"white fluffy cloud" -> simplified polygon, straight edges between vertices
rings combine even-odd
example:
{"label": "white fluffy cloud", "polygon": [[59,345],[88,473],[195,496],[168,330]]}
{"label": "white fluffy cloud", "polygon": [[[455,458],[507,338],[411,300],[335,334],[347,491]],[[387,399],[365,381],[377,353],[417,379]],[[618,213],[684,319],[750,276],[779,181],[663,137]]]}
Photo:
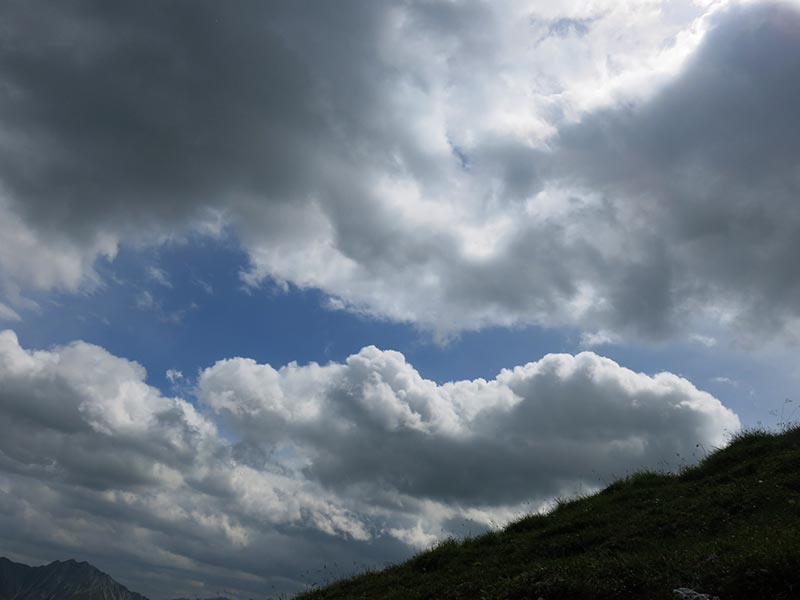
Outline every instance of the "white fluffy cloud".
{"label": "white fluffy cloud", "polygon": [[576,355],[548,355],[539,361],[501,372],[494,380],[457,381],[440,385],[422,378],[400,353],[368,347],[341,364],[299,366],[291,364],[277,370],[245,358],[222,361],[200,374],[199,400],[232,423],[245,441],[274,455],[283,455],[307,477],[343,491],[351,488],[376,499],[389,489],[403,495],[451,503],[507,505],[549,497],[574,485],[587,483],[593,471],[603,476],[665,461],[701,442],[714,447],[724,444],[725,434],[738,428],[738,419],[715,399],[674,374],[664,373],[651,377],[626,370],[610,360],[589,352]]}
{"label": "white fluffy cloud", "polygon": [[678,453],[690,462],[695,445],[720,446],[740,422],[712,396],[668,372],[652,376],[635,373],[595,354],[555,355],[501,373],[494,379],[436,383],[424,379],[399,353],[368,347],[339,364],[273,367],[242,358],[223,360],[202,372],[197,382],[198,407],[183,399],[166,397],[146,383],[142,367],[82,341],[45,351],[24,350],[11,330],[0,336],[0,544],[37,560],[77,554],[127,578],[124,583],[158,597],[187,592],[189,581],[201,579],[212,589],[237,588],[249,594],[296,588],[303,582],[319,581],[322,565],[340,574],[362,565],[398,559],[448,533],[464,533],[463,524],[484,528],[545,504],[556,495],[588,490],[631,469],[679,464]]}
{"label": "white fluffy cloud", "polygon": [[120,9],[93,2],[57,6],[39,1],[6,3],[1,10],[0,67],[5,91],[0,100],[0,168],[7,241],[0,250],[0,283],[10,300],[27,287],[75,287],[91,275],[95,257],[113,256],[118,242],[150,240],[215,220],[235,230],[250,259],[242,275],[252,286],[269,279],[324,290],[341,306],[416,324],[442,335],[489,325],[535,324],[578,327],[589,335],[663,337],[690,330],[701,319],[747,335],[770,335],[797,324],[796,219],[797,90],[797,11],[791,3],[683,2],[508,2],[341,2],[326,7],[299,2],[245,3],[235,12],[216,2],[137,3]]}
{"label": "white fluffy cloud", "polygon": [[[79,241],[66,234],[55,231],[41,231],[21,218],[0,195],[0,238],[3,242],[0,252],[0,291],[12,302],[25,306],[24,292],[32,290],[48,290],[54,288],[75,291],[82,286],[92,286],[97,280],[93,266],[98,257],[114,258],[117,250],[116,236],[98,231]],[[14,316],[9,306],[0,313],[0,317],[7,319]]]}
{"label": "white fluffy cloud", "polygon": [[[307,562],[280,560],[272,568],[241,557],[245,549],[260,549],[297,529],[297,544],[303,545],[304,531],[322,532],[335,540],[363,540],[370,536],[362,520],[332,494],[326,494],[314,483],[286,474],[276,466],[263,465],[257,470],[235,459],[232,447],[220,436],[214,423],[183,399],[165,397],[144,382],[145,372],[138,364],[113,356],[98,346],[78,342],[50,351],[29,352],[21,347],[12,331],[0,332],[0,493],[4,508],[0,513],[3,544],[9,551],[43,558],[83,554],[112,571],[131,572],[120,566],[127,559],[171,572],[170,589],[155,589],[147,578],[134,585],[161,598],[202,573],[206,566],[215,567],[206,583],[236,581],[237,568],[263,576],[255,578],[262,592],[269,588],[264,579],[286,577],[298,584],[300,567],[318,563],[319,555]],[[235,557],[242,564],[225,564]]]}

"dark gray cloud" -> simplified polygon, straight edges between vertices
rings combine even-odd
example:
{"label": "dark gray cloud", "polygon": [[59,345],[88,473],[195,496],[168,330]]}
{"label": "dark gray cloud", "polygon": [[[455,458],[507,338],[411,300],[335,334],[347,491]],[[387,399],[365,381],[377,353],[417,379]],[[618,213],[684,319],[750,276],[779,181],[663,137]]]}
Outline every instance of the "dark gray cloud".
{"label": "dark gray cloud", "polygon": [[[575,66],[564,53],[574,47],[588,54],[613,41],[620,22],[644,18],[632,8],[544,17],[514,4],[514,11],[479,2],[454,4],[345,2],[322,6],[303,2],[243,3],[234,10],[214,2],[138,3],[120,8],[93,1],[55,5],[35,2],[8,2],[2,6],[0,124],[5,134],[0,149],[0,230],[7,241],[0,255],[0,280],[10,311],[22,307],[26,287],[74,289],[89,277],[96,257],[114,255],[118,242],[150,242],[194,228],[232,227],[251,259],[242,277],[253,286],[269,279],[322,289],[344,307],[419,325],[442,336],[490,325],[540,324],[654,339],[688,333],[701,322],[757,338],[796,328],[799,287],[793,264],[797,249],[798,59],[798,9],[787,4],[733,4],[711,10],[698,27],[707,31],[692,55],[671,75],[645,79],[647,89],[609,91],[605,104],[591,100],[585,61]],[[625,38],[605,69],[621,79],[652,64],[631,62],[637,46]],[[651,53],[686,42],[678,25],[654,27]],[[533,48],[534,23],[553,23],[555,35]],[[586,75],[560,84],[549,58],[565,72]]]}
{"label": "dark gray cloud", "polygon": [[301,59],[290,52],[271,24],[272,13],[286,12],[285,6],[247,2],[230,11],[213,2],[140,3],[113,7],[101,2],[77,2],[59,5],[37,2],[4,3],[1,64],[5,90],[0,108],[7,139],[0,157],[3,181],[21,213],[30,221],[81,235],[100,226],[159,225],[165,220],[182,220],[229,196],[257,192],[266,201],[287,201],[306,192],[298,185],[314,168],[312,146],[327,137],[318,94]]}
{"label": "dark gray cloud", "polygon": [[[518,206],[540,189],[533,144],[510,129],[486,124],[476,138],[471,120],[477,110],[495,111],[493,89],[484,84],[507,59],[495,42],[503,37],[503,13],[476,2],[458,6],[347,2],[322,7],[303,3],[242,3],[234,11],[212,2],[139,3],[126,8],[85,1],[55,6],[39,2],[10,2],[2,8],[0,68],[5,86],[0,105],[5,142],[0,149],[0,180],[5,191],[0,203],[9,224],[0,266],[3,288],[13,301],[27,287],[78,287],[97,255],[113,256],[119,240],[152,240],[195,224],[220,219],[237,230],[252,262],[247,279],[251,284],[269,278],[320,288],[361,310],[452,331],[498,321],[507,303],[496,285],[480,292],[489,299],[457,320],[440,318],[459,303],[461,280],[482,267],[464,253],[464,246],[494,244],[484,225],[506,218],[497,211],[510,202]],[[471,166],[466,174],[451,148],[462,144]],[[532,320],[523,302],[506,320]],[[461,224],[474,231],[475,244],[461,235]],[[543,285],[544,304],[557,302]]]}
{"label": "dark gray cloud", "polygon": [[638,375],[594,354],[556,355],[502,373],[493,381],[460,381],[440,386],[422,378],[401,354],[367,347],[341,364],[273,367],[240,357],[222,361],[203,371],[197,383],[201,409],[179,398],[168,398],[145,383],[143,368],[93,345],[79,342],[45,351],[26,351],[11,330],[0,333],[0,544],[3,553],[37,562],[68,557],[88,559],[134,588],[155,598],[212,594],[224,588],[246,597],[297,589],[308,583],[401,559],[443,536],[484,528],[546,505],[553,497],[591,489],[634,468],[677,465],[676,452],[690,459],[697,442],[709,447],[724,443],[726,433],[739,427],[738,418],[711,396],[675,374]]}
{"label": "dark gray cloud", "polygon": [[688,61],[679,76],[643,104],[599,111],[560,131],[554,146],[554,169],[560,180],[604,195],[622,222],[629,225],[630,258],[604,267],[613,276],[606,288],[612,329],[627,324],[664,336],[690,315],[717,310],[738,329],[763,335],[781,331],[797,320],[800,285],[793,259],[798,253],[800,179],[796,173],[800,148],[800,12],[788,5],[767,5],[735,6],[716,16],[699,50]]}

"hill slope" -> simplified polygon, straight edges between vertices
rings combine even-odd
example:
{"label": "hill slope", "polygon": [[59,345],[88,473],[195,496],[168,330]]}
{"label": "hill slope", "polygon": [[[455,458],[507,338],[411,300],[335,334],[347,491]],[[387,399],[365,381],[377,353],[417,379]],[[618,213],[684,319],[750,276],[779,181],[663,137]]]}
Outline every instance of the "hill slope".
{"label": "hill slope", "polygon": [[653,600],[672,598],[672,589],[686,587],[720,596],[722,600],[782,598],[800,598],[800,428],[781,434],[751,432],[738,436],[729,447],[711,454],[700,464],[677,475],[648,472],[640,473],[613,484],[596,495],[560,504],[552,513],[524,518],[503,530],[460,542],[451,540],[400,565],[378,572],[368,573],[298,596],[296,600],[445,600],[630,599]]}
{"label": "hill slope", "polygon": [[143,596],[129,591],[106,574],[85,562],[77,562],[73,560],[57,561],[44,566],[34,567],[14,562],[0,557],[0,600],[146,600]]}

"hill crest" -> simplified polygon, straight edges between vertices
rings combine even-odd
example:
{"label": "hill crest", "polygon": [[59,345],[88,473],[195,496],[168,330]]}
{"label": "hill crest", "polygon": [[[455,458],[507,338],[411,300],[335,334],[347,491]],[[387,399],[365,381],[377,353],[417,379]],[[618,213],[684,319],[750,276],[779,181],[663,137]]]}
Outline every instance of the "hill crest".
{"label": "hill crest", "polygon": [[675,474],[647,471],[634,474],[592,495],[558,503],[550,513],[528,516],[500,530],[464,540],[450,539],[404,563],[379,571],[365,573],[298,596],[297,600],[531,600],[660,600],[672,600],[674,590],[691,588],[725,600],[800,599],[800,427],[781,432],[753,431],[738,434],[726,448],[712,452],[699,464]]}

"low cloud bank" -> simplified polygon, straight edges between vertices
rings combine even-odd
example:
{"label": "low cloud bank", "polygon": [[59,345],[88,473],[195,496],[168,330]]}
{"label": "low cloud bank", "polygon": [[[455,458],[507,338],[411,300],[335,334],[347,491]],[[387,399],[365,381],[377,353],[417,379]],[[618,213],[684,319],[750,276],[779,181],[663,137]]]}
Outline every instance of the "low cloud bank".
{"label": "low cloud bank", "polygon": [[718,446],[740,425],[737,417],[711,396],[674,374],[637,374],[593,353],[555,355],[501,372],[495,379],[458,381],[440,385],[425,379],[399,353],[367,347],[340,364],[270,367],[242,357],[222,360],[199,374],[196,403],[166,396],[147,384],[142,367],[81,341],[44,351],[25,350],[11,330],[0,334],[0,522],[2,544],[19,555],[42,559],[79,555],[112,572],[127,573],[126,584],[154,596],[187,592],[191,580],[252,594],[277,589],[290,590],[320,578],[323,568],[342,574],[364,565],[399,559],[445,535],[490,526],[544,505],[556,495],[589,490],[634,468],[673,466],[691,458],[696,445]]}

